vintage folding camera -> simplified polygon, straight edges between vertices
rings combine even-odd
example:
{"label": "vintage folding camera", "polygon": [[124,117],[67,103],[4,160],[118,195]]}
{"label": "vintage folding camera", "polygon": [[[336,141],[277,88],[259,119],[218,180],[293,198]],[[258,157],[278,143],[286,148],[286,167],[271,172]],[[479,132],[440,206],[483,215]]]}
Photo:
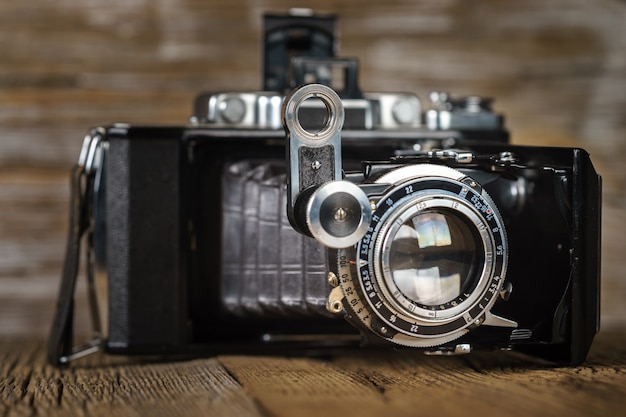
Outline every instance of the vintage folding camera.
{"label": "vintage folding camera", "polygon": [[[491,100],[477,97],[454,99],[443,93],[433,93],[428,110],[413,93],[363,93],[358,86],[358,60],[336,57],[335,17],[297,13],[264,16],[264,91],[203,93],[197,97],[190,123],[179,127],[116,125],[91,130],[73,172],[69,238],[60,294],[49,343],[48,360],[60,365],[103,347],[110,353],[161,355],[204,355],[222,352],[306,351],[360,345],[415,348],[431,354],[459,354],[482,349],[516,350],[564,365],[583,362],[599,325],[600,181],[584,149],[511,146],[502,116],[491,111]],[[72,326],[75,285],[84,254],[94,336],[86,345],[74,349]],[[107,335],[101,330],[95,283],[97,274],[105,275],[108,284]]]}

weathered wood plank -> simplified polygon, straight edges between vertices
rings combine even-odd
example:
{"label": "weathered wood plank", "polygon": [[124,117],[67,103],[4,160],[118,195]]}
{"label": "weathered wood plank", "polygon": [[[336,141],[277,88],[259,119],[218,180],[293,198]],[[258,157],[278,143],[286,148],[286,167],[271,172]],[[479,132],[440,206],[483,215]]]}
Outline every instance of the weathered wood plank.
{"label": "weathered wood plank", "polygon": [[302,358],[260,357],[220,357],[220,362],[225,365],[243,386],[245,391],[257,400],[270,415],[281,416],[296,415],[301,416],[338,415],[357,415],[361,416],[380,415],[389,412],[384,395],[376,385],[357,372],[344,371],[323,360]]}
{"label": "weathered wood plank", "polygon": [[0,169],[0,335],[45,335],[50,325],[50,320],[59,284],[59,273],[64,252],[64,241],[66,234],[69,191],[67,171],[55,169],[29,169],[4,167]]}
{"label": "weathered wood plank", "polygon": [[53,368],[45,363],[44,344],[32,340],[16,339],[12,341],[0,341],[0,415],[7,416],[41,415],[48,416],[72,415],[109,416],[193,416],[208,415],[231,416],[257,416],[262,415],[253,400],[244,393],[239,385],[215,359],[155,363],[147,362],[143,363],[123,358],[115,358],[98,355],[83,361],[75,367],[62,370]]}
{"label": "weathered wood plank", "polygon": [[620,415],[626,393],[626,337],[624,333],[606,332],[600,334],[588,360],[583,366],[571,368],[553,368],[521,356],[501,352],[472,354],[460,357],[428,357],[412,351],[351,350],[315,357],[232,356],[164,362],[98,355],[82,360],[69,369],[59,370],[44,363],[44,343],[35,339],[0,340],[0,416],[29,415],[162,416],[285,416],[358,415],[363,417],[385,415],[404,416],[427,415],[452,416],[468,412],[486,417],[506,415],[585,416]]}
{"label": "weathered wood plank", "polygon": [[586,365],[581,367],[552,369],[509,354],[495,353],[482,353],[461,357],[427,357],[407,351],[394,352],[358,351],[336,356],[331,359],[220,357],[220,361],[234,374],[245,390],[273,415],[290,415],[286,410],[298,410],[298,416],[326,414],[370,416],[377,415],[459,415],[470,410],[473,415],[489,416],[504,415],[524,416],[531,415],[577,416],[608,415],[621,405],[626,389],[622,384],[626,379],[626,348],[612,346],[624,340],[624,335],[601,335]]}

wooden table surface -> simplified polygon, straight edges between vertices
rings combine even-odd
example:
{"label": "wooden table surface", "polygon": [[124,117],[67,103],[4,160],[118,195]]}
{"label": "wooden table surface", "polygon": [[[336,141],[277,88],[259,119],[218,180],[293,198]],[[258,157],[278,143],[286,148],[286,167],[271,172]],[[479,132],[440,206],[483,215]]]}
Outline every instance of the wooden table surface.
{"label": "wooden table surface", "polygon": [[478,416],[617,416],[623,413],[626,395],[626,337],[623,332],[615,333],[606,332],[600,334],[585,365],[571,368],[553,368],[510,353],[479,353],[458,357],[431,357],[409,351],[352,350],[326,357],[223,356],[174,362],[140,362],[135,359],[99,355],[93,356],[66,370],[60,370],[45,363],[44,341],[17,339],[0,342],[0,416],[38,415],[47,416],[67,415],[118,416],[330,416],[451,416],[468,414]]}
{"label": "wooden table surface", "polygon": [[[243,0],[219,1],[174,0],[150,2],[120,0],[80,2],[24,0],[0,4],[0,416],[42,415],[285,416],[464,415],[623,416],[626,405],[626,280],[623,265],[626,230],[626,136],[626,4],[620,0],[576,1],[567,0],[479,1],[368,2],[344,0],[310,2],[316,10],[338,13],[342,56],[357,56],[361,62],[361,86],[367,91],[414,91],[424,99],[431,89],[496,97],[495,110],[505,113],[514,144],[580,146],[587,149],[604,180],[602,248],[602,329],[586,362],[577,368],[553,368],[510,353],[476,353],[461,357],[429,357],[409,352],[353,350],[321,357],[230,356],[178,361],[148,361],[98,354],[61,371],[44,363],[45,342],[58,288],[67,225],[68,173],[77,156],[83,136],[90,127],[119,121],[140,124],[184,124],[197,91],[256,89],[260,86],[260,21],[264,11],[286,11],[293,2],[274,0],[252,5]],[[84,297],[77,300],[77,329],[84,332],[88,326]]]}

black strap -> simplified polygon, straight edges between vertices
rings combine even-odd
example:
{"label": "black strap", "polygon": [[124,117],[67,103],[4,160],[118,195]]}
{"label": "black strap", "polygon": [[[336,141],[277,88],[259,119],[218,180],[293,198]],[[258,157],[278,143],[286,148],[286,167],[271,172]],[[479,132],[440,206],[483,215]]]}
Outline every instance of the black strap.
{"label": "black strap", "polygon": [[84,201],[81,197],[81,184],[84,171],[83,167],[77,165],[71,170],[70,190],[69,225],[65,257],[56,309],[48,343],[48,361],[55,365],[61,365],[61,358],[71,355],[73,342],[73,325],[74,295],[79,266],[81,239],[86,229]]}
{"label": "black strap", "polygon": [[[103,129],[94,129],[91,134],[86,136],[78,163],[71,171],[70,186],[69,224],[65,257],[56,309],[49,337],[47,357],[50,363],[57,366],[66,365],[72,360],[81,357],[99,350],[102,341],[101,334],[100,320],[96,297],[93,258],[93,203],[94,183],[102,150],[101,145],[104,134]],[[92,338],[83,345],[78,347],[73,345],[74,296],[80,264],[83,240],[85,244],[87,259],[87,280],[88,298],[93,329]]]}

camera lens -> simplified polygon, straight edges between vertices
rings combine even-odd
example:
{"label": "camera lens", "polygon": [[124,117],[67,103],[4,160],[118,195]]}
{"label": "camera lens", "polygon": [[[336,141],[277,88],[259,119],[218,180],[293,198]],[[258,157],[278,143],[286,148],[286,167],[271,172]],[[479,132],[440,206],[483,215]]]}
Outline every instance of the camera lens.
{"label": "camera lens", "polygon": [[370,224],[365,235],[355,247],[339,253],[337,270],[342,279],[340,284],[345,296],[348,313],[354,316],[375,333],[395,344],[419,347],[429,347],[449,342],[465,334],[477,323],[482,323],[487,313],[495,303],[505,278],[508,251],[504,223],[494,202],[476,181],[462,172],[442,165],[428,164],[412,164],[389,170],[375,178],[375,183],[389,186],[372,205],[373,209]]}
{"label": "camera lens", "polygon": [[476,232],[476,228],[468,225],[468,221],[453,211],[440,209],[422,211],[407,219],[389,234],[390,244],[388,265],[383,265],[383,270],[388,270],[398,290],[408,299],[419,305],[427,307],[440,306],[453,300],[463,293],[472,292],[480,275],[477,266],[483,264],[483,255],[484,251],[481,239]]}
{"label": "camera lens", "polygon": [[397,309],[412,317],[419,317],[429,320],[446,320],[464,313],[472,305],[485,289],[491,273],[494,245],[487,223],[475,207],[459,196],[443,190],[430,190],[416,193],[413,198],[409,197],[399,204],[389,209],[381,222],[374,253],[376,273],[380,287],[388,301]]}

